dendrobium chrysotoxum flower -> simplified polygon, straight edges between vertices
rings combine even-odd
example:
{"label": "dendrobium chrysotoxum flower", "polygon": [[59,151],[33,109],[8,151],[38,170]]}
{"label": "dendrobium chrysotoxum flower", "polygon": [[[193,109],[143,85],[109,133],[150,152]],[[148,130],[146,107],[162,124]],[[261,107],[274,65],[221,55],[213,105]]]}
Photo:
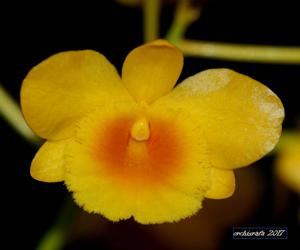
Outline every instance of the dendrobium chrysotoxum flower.
{"label": "dendrobium chrysotoxum flower", "polygon": [[91,50],[62,52],[50,57],[32,69],[23,82],[21,93],[21,104],[24,115],[31,128],[40,136],[48,140],[37,153],[31,165],[31,175],[38,180],[48,182],[64,181],[67,187],[73,194],[75,201],[87,211],[101,214],[113,221],[132,217],[140,223],[158,223],[175,221],[190,216],[200,209],[203,198],[221,199],[231,196],[235,188],[235,181],[233,169],[245,166],[257,160],[274,148],[280,135],[284,112],[281,102],[275,94],[264,85],[248,77],[228,69],[210,69],[197,74],[174,86],[181,72],[183,64],[183,55],[177,48],[162,39],[138,47],[130,52],[124,63],[121,79],[115,69],[103,55]]}

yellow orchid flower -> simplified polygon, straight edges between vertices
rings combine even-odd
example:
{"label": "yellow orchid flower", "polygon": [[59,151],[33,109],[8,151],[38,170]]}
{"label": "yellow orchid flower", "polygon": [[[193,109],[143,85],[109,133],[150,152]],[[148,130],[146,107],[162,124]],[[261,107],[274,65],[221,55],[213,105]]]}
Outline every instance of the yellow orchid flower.
{"label": "yellow orchid flower", "polygon": [[196,74],[174,87],[183,67],[183,55],[177,48],[162,39],[138,47],[129,53],[123,65],[121,79],[115,69],[102,54],[90,50],[63,52],[50,57],[32,69],[24,80],[21,91],[21,105],[26,121],[37,134],[47,140],[35,156],[31,166],[31,175],[38,180],[48,182],[64,181],[67,187],[73,194],[75,201],[87,211],[101,214],[113,221],[134,217],[140,223],[152,223],[173,222],[192,215],[201,208],[203,198],[221,199],[231,196],[235,188],[235,181],[233,169],[245,166],[257,160],[274,148],[279,138],[284,112],[281,102],[277,96],[264,85],[248,77],[228,69],[212,69]]}
{"label": "yellow orchid flower", "polygon": [[283,133],[283,135],[277,148],[278,155],[275,162],[275,170],[277,175],[283,183],[284,183],[294,191],[300,194],[300,134],[297,130],[297,132],[287,132]]}

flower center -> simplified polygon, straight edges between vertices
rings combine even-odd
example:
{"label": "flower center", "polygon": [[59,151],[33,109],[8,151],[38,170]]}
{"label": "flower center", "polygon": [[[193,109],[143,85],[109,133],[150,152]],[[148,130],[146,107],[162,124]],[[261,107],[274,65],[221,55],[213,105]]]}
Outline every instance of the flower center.
{"label": "flower center", "polygon": [[185,153],[183,139],[182,135],[183,131],[175,124],[170,121],[156,117],[150,116],[146,118],[145,116],[135,116],[130,116],[119,117],[103,122],[104,128],[100,130],[95,137],[95,143],[93,147],[94,155],[99,163],[100,169],[103,169],[108,175],[116,177],[125,182],[131,183],[135,182],[144,183],[161,183],[167,181],[173,174],[178,173],[179,169],[182,165]]}
{"label": "flower center", "polygon": [[145,141],[149,139],[150,135],[150,129],[148,120],[144,117],[140,117],[142,118],[138,118],[134,123],[131,129],[131,136],[134,140],[139,141]]}

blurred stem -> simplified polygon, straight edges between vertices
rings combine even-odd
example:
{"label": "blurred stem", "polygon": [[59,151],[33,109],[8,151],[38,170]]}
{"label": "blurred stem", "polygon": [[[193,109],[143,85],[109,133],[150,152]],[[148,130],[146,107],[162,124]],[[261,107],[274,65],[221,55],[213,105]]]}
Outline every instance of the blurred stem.
{"label": "blurred stem", "polygon": [[0,114],[17,132],[27,140],[32,143],[34,144],[38,144],[40,143],[40,139],[35,135],[27,125],[20,110],[20,108],[16,101],[12,98],[6,90],[0,85]]}
{"label": "blurred stem", "polygon": [[36,250],[61,250],[65,246],[67,234],[68,234],[68,230],[73,220],[74,216],[76,212],[76,208],[73,201],[71,199],[67,199],[65,202],[57,219],[53,226],[49,230],[43,237],[37,247]]}
{"label": "blurred stem", "polygon": [[216,42],[209,42],[183,39],[174,44],[179,47],[185,55],[189,56],[202,57],[216,59],[230,60],[242,62],[270,63],[287,64],[300,64],[300,47],[259,45],[236,44]]}
{"label": "blurred stem", "polygon": [[200,9],[198,9],[192,6],[190,0],[179,0],[175,11],[173,22],[166,36],[166,39],[172,43],[176,43],[182,39],[183,39],[185,33],[190,24],[199,18],[200,14]]}
{"label": "blurred stem", "polygon": [[161,3],[160,0],[144,0],[143,3],[143,9],[144,15],[143,13],[144,21],[144,42],[148,42],[157,39],[159,36],[159,29],[160,11],[160,7]]}

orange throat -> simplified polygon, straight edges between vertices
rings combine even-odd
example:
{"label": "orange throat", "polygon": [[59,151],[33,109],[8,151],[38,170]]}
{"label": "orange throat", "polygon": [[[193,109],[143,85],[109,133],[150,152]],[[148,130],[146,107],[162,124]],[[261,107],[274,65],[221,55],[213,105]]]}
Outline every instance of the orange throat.
{"label": "orange throat", "polygon": [[107,122],[104,130],[98,131],[93,149],[93,155],[96,159],[100,168],[113,177],[119,178],[124,182],[150,184],[167,182],[170,177],[182,166],[182,162],[184,155],[184,150],[182,141],[180,137],[182,133],[178,127],[170,121],[156,118],[141,118],[130,116],[116,118]]}

